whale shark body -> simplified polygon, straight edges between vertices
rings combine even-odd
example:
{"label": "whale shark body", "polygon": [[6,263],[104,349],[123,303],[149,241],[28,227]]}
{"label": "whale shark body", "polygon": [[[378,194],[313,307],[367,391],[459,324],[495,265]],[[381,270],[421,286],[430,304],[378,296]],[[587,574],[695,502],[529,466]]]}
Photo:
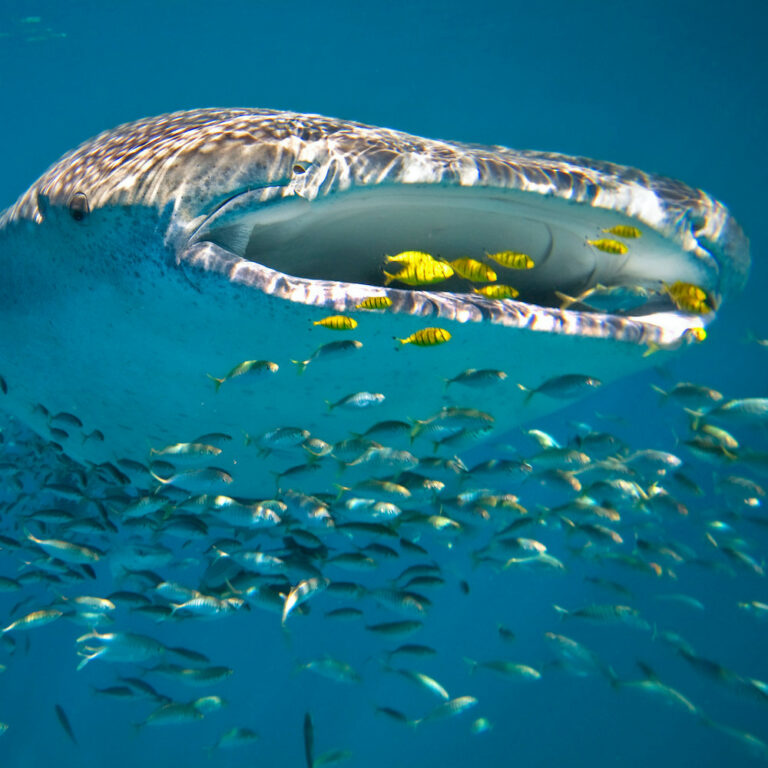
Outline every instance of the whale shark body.
{"label": "whale shark body", "polygon": [[[154,450],[213,434],[231,437],[214,463],[234,476],[240,493],[263,497],[274,491],[273,474],[292,463],[275,452],[257,452],[258,436],[281,427],[295,427],[332,444],[383,420],[426,421],[445,408],[474,409],[492,415],[494,434],[563,403],[540,394],[529,401],[516,382],[531,388],[562,374],[585,374],[606,382],[646,366],[648,348],[677,348],[713,319],[720,302],[743,285],[750,265],[747,239],[725,207],[706,194],[672,180],[612,164],[554,154],[428,140],[394,131],[312,115],[253,109],[204,109],[137,121],[98,136],[56,162],[0,219],[0,371],[6,387],[0,406],[54,442],[71,458],[83,462],[150,461]],[[495,300],[474,292],[476,286],[457,277],[431,287],[384,283],[384,258],[410,249],[447,261],[511,250],[531,256],[534,269],[516,270],[494,265],[499,281],[520,291],[516,299]],[[645,290],[649,299],[635,308],[597,312],[584,301],[562,310],[559,295],[584,296],[597,287],[623,287]],[[707,314],[681,312],[663,288],[678,282],[700,287],[714,304]],[[508,374],[503,386],[481,391],[444,384],[465,369],[496,369]],[[449,331],[450,342],[428,348],[397,341],[430,326]],[[641,233],[616,254],[593,245],[622,224]],[[261,373],[217,381],[246,359],[275,363]],[[385,395],[367,408],[327,407],[361,391]],[[314,324],[338,313],[356,319],[357,327],[343,333]],[[392,305],[378,312],[358,308],[361,301],[384,296]],[[77,418],[53,431],[51,416],[63,412]],[[358,343],[329,348],[324,345],[344,339]]]}

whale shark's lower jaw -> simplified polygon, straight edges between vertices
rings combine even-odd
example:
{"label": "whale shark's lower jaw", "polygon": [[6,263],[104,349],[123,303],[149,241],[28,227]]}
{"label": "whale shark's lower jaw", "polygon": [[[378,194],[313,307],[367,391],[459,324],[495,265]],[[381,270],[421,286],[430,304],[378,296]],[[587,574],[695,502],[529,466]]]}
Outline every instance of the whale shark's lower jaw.
{"label": "whale shark's lower jaw", "polygon": [[[485,322],[552,333],[614,339],[638,344],[675,345],[686,332],[712,321],[714,311],[702,315],[679,312],[663,288],[678,281],[695,285],[715,296],[720,270],[715,257],[697,244],[694,253],[627,216],[587,205],[508,190],[403,185],[357,189],[308,202],[295,196],[262,203],[249,211],[241,196],[233,197],[196,231],[188,247],[179,251],[178,263],[226,276],[230,280],[290,301],[342,312],[351,311],[365,298],[384,295],[392,301],[390,312],[468,322]],[[474,292],[481,285],[455,276],[427,288],[385,284],[386,256],[416,250],[448,262],[463,257],[486,261],[498,275],[497,283],[514,287],[520,293],[516,300],[496,300]],[[592,292],[625,288],[642,292],[643,299],[625,307],[618,298],[615,305],[595,309],[588,298]],[[603,232],[619,225],[636,228],[642,236],[617,242],[625,253],[605,252],[591,243],[612,238]],[[486,255],[507,250],[528,254],[536,265],[531,269],[509,269],[492,262]],[[565,300],[582,296],[582,302]]]}

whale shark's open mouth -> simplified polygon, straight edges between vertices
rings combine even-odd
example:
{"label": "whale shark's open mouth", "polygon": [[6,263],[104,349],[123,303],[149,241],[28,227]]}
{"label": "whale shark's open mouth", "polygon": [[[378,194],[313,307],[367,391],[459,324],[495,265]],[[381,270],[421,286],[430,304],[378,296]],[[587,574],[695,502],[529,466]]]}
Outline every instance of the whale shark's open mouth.
{"label": "whale shark's open mouth", "polygon": [[[670,343],[688,330],[710,322],[719,302],[719,267],[716,259],[691,236],[692,251],[625,215],[559,199],[515,191],[481,188],[455,189],[423,184],[356,189],[309,202],[297,196],[263,203],[265,190],[247,191],[230,198],[205,220],[193,237],[189,255],[201,256],[199,246],[209,243],[241,259],[236,270],[224,259],[232,276],[290,300],[348,310],[372,289],[393,299],[393,310],[426,315],[428,305],[443,317],[451,306],[455,317],[468,314],[506,324],[531,326],[531,312],[538,313],[538,327],[550,326],[542,318],[560,317],[548,330],[575,328],[585,335],[603,335],[608,326],[616,335],[638,341],[638,328],[645,341]],[[418,251],[446,263],[469,258],[493,268],[495,281],[474,281],[456,274],[432,285],[410,285],[398,280],[397,265],[386,259],[406,251]],[[666,287],[677,283],[699,287],[710,299],[705,311],[681,312]],[[527,255],[534,265],[529,269],[511,268],[495,262],[490,256],[505,250]],[[514,300],[484,295],[482,288],[490,284],[514,288]],[[221,250],[217,259],[206,253],[205,268],[221,263]],[[584,314],[600,315],[603,322],[579,316]],[[249,212],[254,197],[263,204]]]}

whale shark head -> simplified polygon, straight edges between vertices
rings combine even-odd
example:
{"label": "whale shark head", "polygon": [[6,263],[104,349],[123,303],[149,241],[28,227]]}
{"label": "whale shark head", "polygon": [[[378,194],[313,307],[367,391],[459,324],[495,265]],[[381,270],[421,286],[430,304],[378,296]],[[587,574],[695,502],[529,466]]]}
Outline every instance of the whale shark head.
{"label": "whale shark head", "polygon": [[[97,462],[131,459],[147,463],[161,447],[212,433],[232,437],[216,464],[234,475],[245,494],[269,495],[276,465],[257,457],[258,435],[290,426],[332,443],[384,420],[426,421],[445,408],[477,409],[491,415],[496,433],[563,403],[544,394],[529,401],[516,383],[531,389],[555,377],[580,373],[606,382],[645,366],[649,349],[673,349],[699,338],[725,298],[743,285],[750,265],[747,239],[722,203],[679,182],[608,163],[554,154],[450,143],[313,115],[250,109],[207,109],[141,120],[102,134],[59,160],[0,218],[1,302],[0,372],[8,387],[1,406],[56,442],[72,458]],[[385,258],[406,251],[419,251],[447,263],[467,257],[493,266],[499,284],[515,287],[517,298],[496,299],[478,292],[479,284],[457,275],[431,286],[387,279]],[[444,385],[466,369],[505,371],[504,387],[485,389]],[[400,343],[424,328],[447,330],[450,342],[433,346]],[[669,286],[692,286],[708,298],[698,309],[680,305]],[[535,266],[516,270],[488,259],[504,250],[528,255]],[[331,407],[353,393],[383,394],[368,407]],[[340,332],[315,323],[338,313],[356,320],[356,328]],[[273,363],[241,376],[230,375],[241,362],[257,360]],[[84,426],[53,424],[53,414],[72,414]],[[386,308],[371,312],[360,305],[385,298]]]}

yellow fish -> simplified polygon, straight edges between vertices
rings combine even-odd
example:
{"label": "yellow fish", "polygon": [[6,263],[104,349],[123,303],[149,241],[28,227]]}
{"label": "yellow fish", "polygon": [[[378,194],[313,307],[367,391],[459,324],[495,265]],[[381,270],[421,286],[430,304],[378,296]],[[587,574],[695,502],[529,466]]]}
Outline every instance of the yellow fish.
{"label": "yellow fish", "polygon": [[448,331],[441,328],[433,327],[429,327],[420,330],[403,339],[397,339],[402,344],[412,344],[424,347],[434,346],[445,343],[451,339],[451,335]]}
{"label": "yellow fish", "polygon": [[628,225],[623,225],[619,224],[602,230],[604,233],[609,234],[626,239],[635,239],[641,237],[642,233],[638,228]]}
{"label": "yellow fish", "polygon": [[613,254],[622,255],[628,253],[628,248],[624,243],[611,239],[601,238],[603,239],[587,240],[587,244],[588,244],[604,252]]}
{"label": "yellow fish", "polygon": [[351,330],[356,328],[358,324],[355,319],[342,315],[335,315],[326,317],[321,320],[312,322],[314,326],[319,326],[334,330]]}
{"label": "yellow fish", "polygon": [[496,273],[488,266],[480,262],[470,258],[461,258],[449,262],[454,271],[463,278],[476,282],[491,282],[496,281],[497,277]]}
{"label": "yellow fish", "polygon": [[392,306],[392,300],[386,296],[374,296],[365,299],[358,303],[354,309],[375,310],[383,310]]}
{"label": "yellow fish", "polygon": [[388,254],[385,258],[387,262],[393,262],[407,264],[412,264],[427,261],[435,261],[435,259],[428,253],[416,251],[405,251],[393,256]]}
{"label": "yellow fish", "polygon": [[707,302],[708,297],[706,292],[701,288],[693,284],[680,281],[678,281],[670,285],[663,284],[664,289],[669,295],[676,307],[682,311],[697,314],[706,314],[712,311],[712,309]]}
{"label": "yellow fish", "polygon": [[435,261],[431,259],[408,263],[404,269],[394,275],[383,271],[385,278],[385,285],[389,285],[393,280],[413,286],[430,284],[443,281],[451,277],[454,272],[450,265],[444,262]]}
{"label": "yellow fish", "polygon": [[529,256],[523,253],[508,251],[502,251],[495,253],[486,253],[486,256],[502,266],[511,269],[532,269],[535,265],[533,259]]}
{"label": "yellow fish", "polygon": [[473,292],[493,299],[513,299],[519,297],[519,291],[510,286],[501,284],[483,286],[482,288],[473,288]]}

